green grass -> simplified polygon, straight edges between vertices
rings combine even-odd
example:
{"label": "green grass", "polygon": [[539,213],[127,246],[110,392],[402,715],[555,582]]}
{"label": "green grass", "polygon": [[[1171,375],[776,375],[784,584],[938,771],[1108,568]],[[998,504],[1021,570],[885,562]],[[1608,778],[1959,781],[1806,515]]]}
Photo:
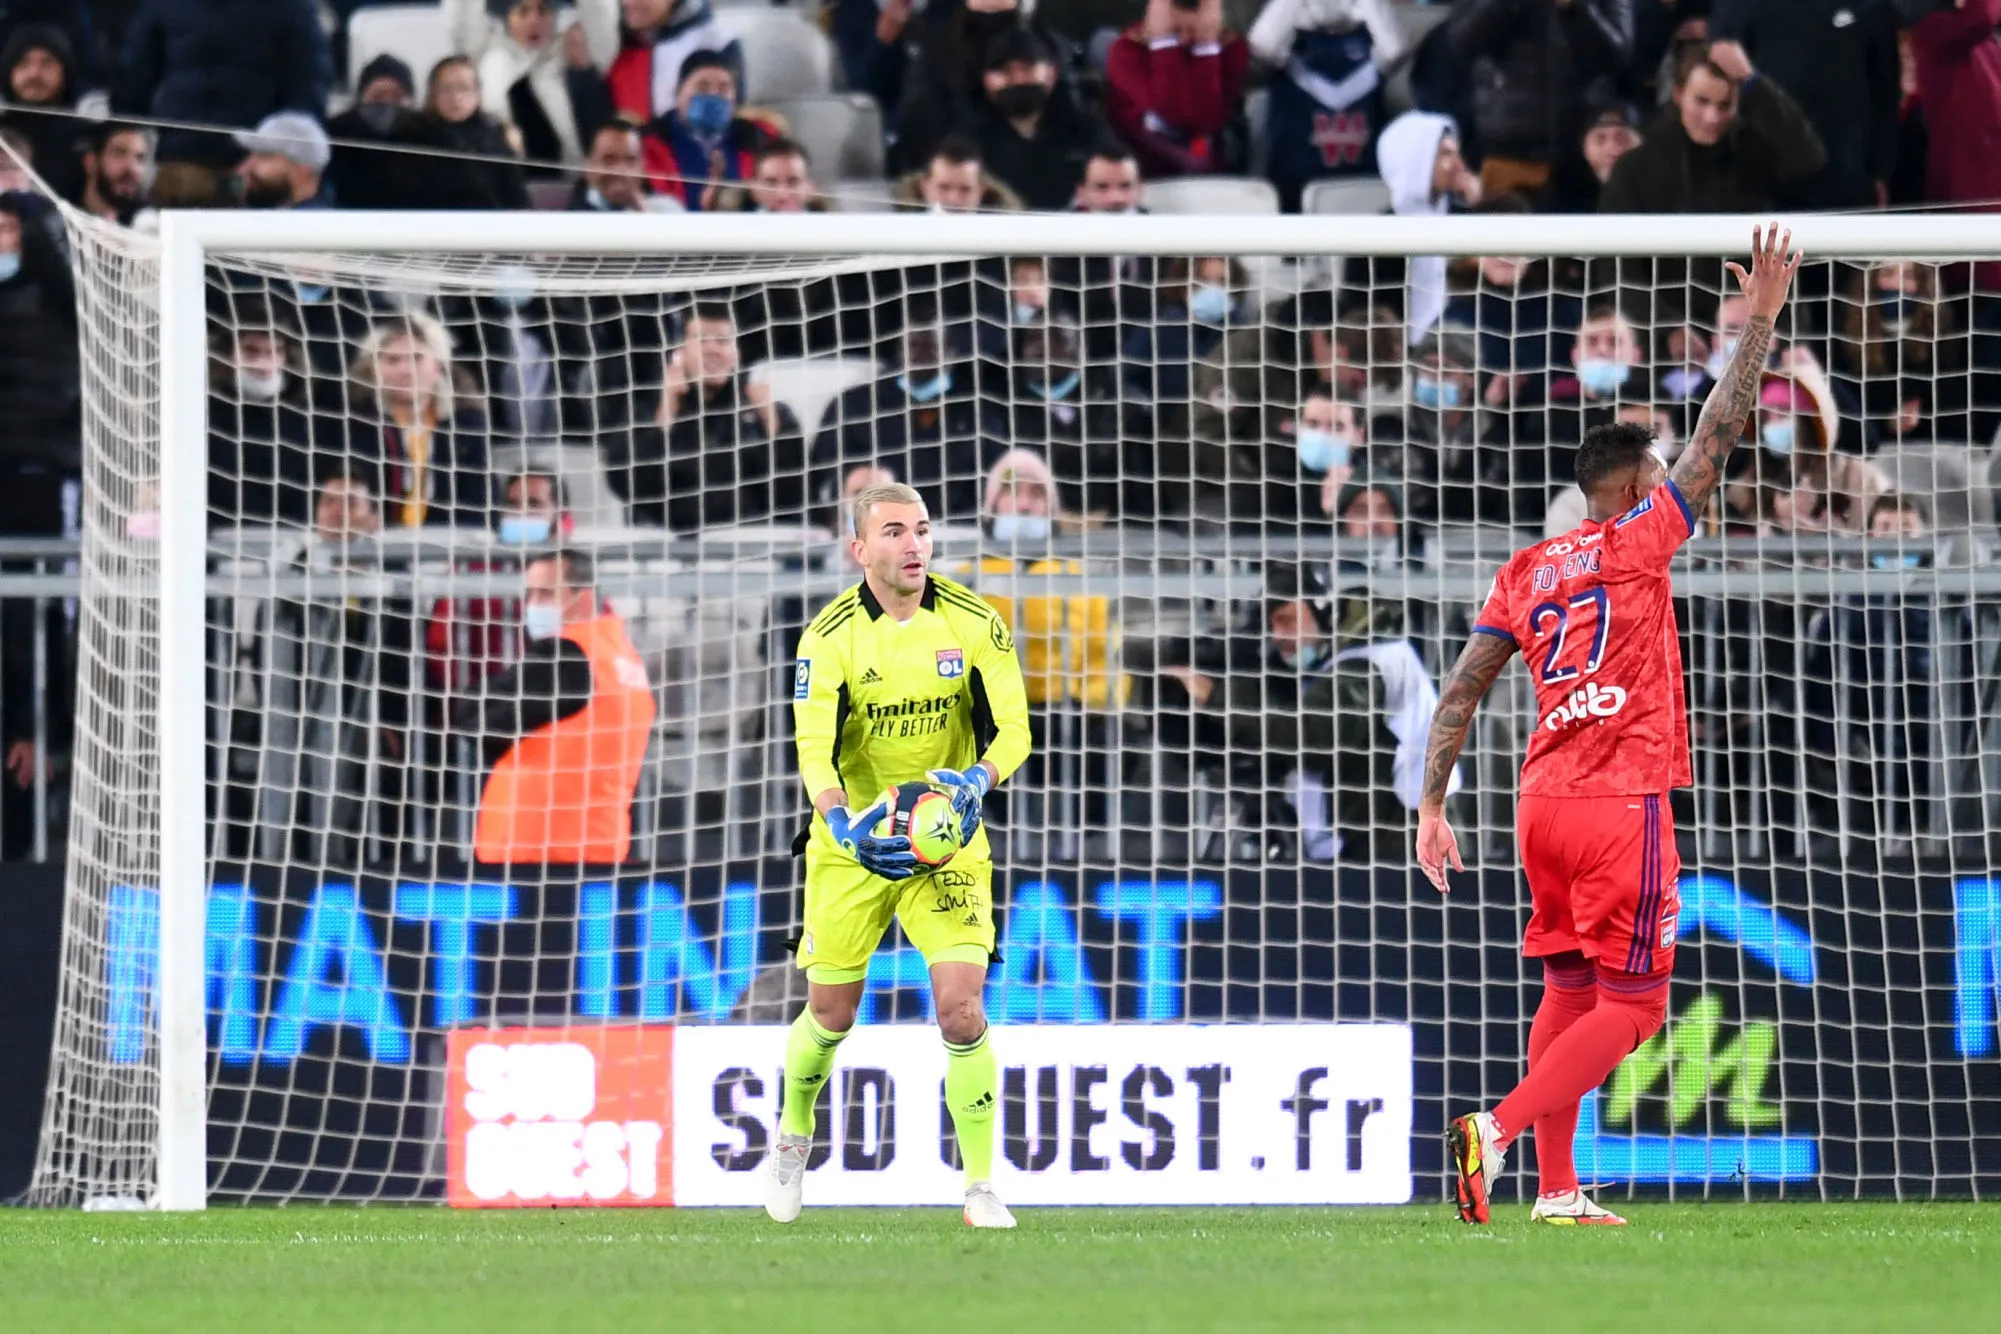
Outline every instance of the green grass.
{"label": "green grass", "polygon": [[0,1330],[45,1334],[191,1330],[363,1334],[392,1330],[649,1334],[653,1331],[890,1331],[1106,1334],[1124,1330],[1521,1330],[1868,1331],[1915,1330],[1949,1334],[2001,1325],[2001,1209],[1991,1205],[1632,1205],[1633,1226],[1617,1230],[1531,1229],[1515,1206],[1491,1229],[1464,1228],[1440,1206],[1399,1209],[1024,1210],[1014,1234],[970,1234],[948,1210],[814,1210],[783,1230],[745,1211],[529,1211],[471,1214],[425,1209],[252,1209],[176,1217],[0,1211]]}

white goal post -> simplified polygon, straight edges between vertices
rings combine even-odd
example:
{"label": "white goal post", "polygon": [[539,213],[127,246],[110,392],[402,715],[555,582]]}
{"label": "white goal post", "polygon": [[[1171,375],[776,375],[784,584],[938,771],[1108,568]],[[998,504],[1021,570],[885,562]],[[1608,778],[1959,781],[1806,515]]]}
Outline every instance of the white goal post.
{"label": "white goal post", "polygon": [[[158,563],[158,749],[157,1178],[148,1203],[169,1210],[202,1209],[208,1195],[209,964],[204,937],[211,850],[205,831],[207,664],[202,626],[210,587],[206,528],[210,375],[208,266],[218,257],[310,265],[314,256],[424,255],[461,268],[470,288],[499,281],[481,262],[488,256],[666,259],[773,260],[821,257],[881,264],[1003,255],[1309,257],[1551,255],[1586,257],[1744,257],[1757,216],[1238,217],[1021,215],[602,216],[576,213],[218,212],[164,213],[159,230],[160,549]],[[1810,259],[1960,261],[2001,256],[2001,222],[1988,215],[1780,216]],[[116,588],[99,587],[85,596],[121,596]]]}

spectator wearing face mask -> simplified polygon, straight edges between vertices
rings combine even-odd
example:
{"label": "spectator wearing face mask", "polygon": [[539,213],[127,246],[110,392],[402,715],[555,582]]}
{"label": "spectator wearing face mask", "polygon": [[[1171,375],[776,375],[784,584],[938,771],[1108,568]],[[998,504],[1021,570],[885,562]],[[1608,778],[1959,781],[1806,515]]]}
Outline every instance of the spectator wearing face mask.
{"label": "spectator wearing face mask", "polygon": [[1728,503],[1741,514],[1756,508],[1741,491],[1747,479],[1780,478],[1772,521],[1781,532],[1863,533],[1874,501],[1891,490],[1889,478],[1877,465],[1835,447],[1841,432],[1841,419],[1830,384],[1816,359],[1805,348],[1788,348],[1778,368],[1767,373],[1761,386],[1755,418],[1759,446],[1748,463],[1733,470]]}
{"label": "spectator wearing face mask", "polygon": [[1153,423],[1142,403],[1120,393],[1117,367],[1084,365],[1080,334],[1073,324],[1059,319],[1015,329],[1008,440],[1035,451],[1048,462],[1059,488],[1062,512],[1097,518],[1146,519],[1160,512],[1156,477],[1175,474],[1158,460]]}
{"label": "spectator wearing face mask", "polygon": [[[522,601],[514,596],[441,597],[433,603],[424,632],[427,682],[435,693],[454,698],[477,689],[484,680],[520,658]],[[461,561],[456,568],[469,574],[513,571],[551,545],[571,537],[574,526],[560,478],[552,474],[530,470],[508,477],[500,492],[501,502],[495,510],[494,533],[497,545],[494,555]]]}
{"label": "spectator wearing face mask", "polygon": [[1031,13],[1033,0],[963,0],[921,5],[910,0],[886,0],[877,18],[875,56],[867,86],[883,109],[890,138],[892,171],[910,171],[929,161],[941,140],[974,115],[986,100],[985,75],[988,52],[996,41],[1017,30],[1031,31],[1051,55],[1060,96],[1075,97],[1061,70],[1070,64],[1070,50],[1060,37]]}
{"label": "spectator wearing face mask", "polygon": [[1031,28],[1017,28],[999,37],[987,48],[983,76],[984,100],[958,123],[958,129],[978,143],[986,170],[1011,187],[1031,210],[1065,210],[1072,203],[1086,160],[1106,129],[1095,117],[1081,110],[1066,89],[1059,89],[1054,52]]}
{"label": "spectator wearing face mask", "polygon": [[1459,522],[1530,523],[1540,520],[1544,474],[1544,450],[1517,447],[1507,414],[1482,407],[1478,399],[1475,345],[1470,333],[1443,328],[1415,350],[1411,379],[1411,404],[1406,415],[1408,439],[1404,480],[1418,516]]}
{"label": "spectator wearing face mask", "polygon": [[1055,478],[1043,458],[1032,450],[1015,448],[998,457],[985,477],[980,513],[985,541],[976,572],[981,576],[1016,576],[1021,587],[981,594],[1011,628],[1022,665],[1033,747],[1018,792],[1042,790],[1044,804],[1054,803],[1043,817],[1073,831],[1107,829],[1115,806],[1113,770],[1119,712],[1130,697],[1130,680],[1120,668],[1118,627],[1111,599],[1102,595],[1048,596],[1035,591],[1036,577],[1082,575],[1082,562],[1050,555],[1051,541],[1065,525]]}
{"label": "spectator wearing face mask", "polygon": [[1132,393],[1164,410],[1178,410],[1185,422],[1190,401],[1191,363],[1211,356],[1233,324],[1250,316],[1245,294],[1250,282],[1241,265],[1233,259],[1212,256],[1188,260],[1177,257],[1168,261],[1162,270],[1155,320],[1129,333],[1122,351],[1125,379]]}
{"label": "spectator wearing face mask", "polygon": [[82,185],[73,202],[94,217],[126,227],[148,203],[153,142],[149,131],[108,121],[89,130],[81,159]]}
{"label": "spectator wearing face mask", "polygon": [[[619,16],[617,0],[579,0],[567,32],[558,33],[556,0],[445,0],[445,10],[459,52],[476,61],[484,112],[518,130],[524,155],[532,162],[576,164],[588,148],[586,136],[611,116],[613,108],[603,73],[619,52]],[[556,169],[544,167],[540,174],[553,174]]]}
{"label": "spectator wearing face mask", "polygon": [[285,209],[325,207],[322,183],[332,155],[326,132],[313,117],[297,113],[279,113],[266,118],[252,132],[239,132],[235,137],[247,155],[237,167],[242,204],[250,208]]}
{"label": "spectator wearing face mask", "polygon": [[1615,304],[1603,302],[1593,306],[1579,326],[1570,346],[1567,370],[1551,372],[1544,401],[1541,409],[1517,409],[1514,416],[1517,438],[1547,443],[1555,453],[1567,457],[1581,442],[1586,431],[1611,421],[1621,400],[1648,399],[1651,391],[1638,334]]}
{"label": "spectator wearing face mask", "polygon": [[486,679],[477,697],[460,701],[452,713],[459,734],[477,738],[491,769],[482,789],[474,835],[474,856],[481,864],[615,865],[626,860],[631,847],[631,809],[656,714],[656,702],[642,661],[622,622],[595,591],[591,558],[582,552],[561,550],[532,559],[525,568],[522,628],[526,641],[518,663]]}
{"label": "spectator wearing face mask", "polygon": [[654,193],[678,200],[689,212],[715,209],[719,194],[728,184],[749,179],[766,134],[757,123],[738,116],[738,81],[729,61],[718,51],[698,51],[685,59],[675,107],[646,128],[642,150]]}
{"label": "spectator wearing face mask", "polygon": [[1250,50],[1242,36],[1225,30],[1222,0],[1149,0],[1143,19],[1120,35],[1106,57],[1107,113],[1115,132],[1138,153],[1143,171],[1151,178],[1217,172],[1232,165],[1223,160],[1221,137],[1240,105],[1249,70]]}
{"label": "spectator wearing face mask", "polygon": [[427,156],[394,150],[417,145],[423,137],[423,123],[416,105],[415,79],[407,63],[385,52],[367,63],[356,78],[356,102],[327,124],[331,140],[346,141],[333,149],[327,175],[335,203],[343,209],[415,208],[427,202],[428,184],[425,176],[433,164]]}
{"label": "spectator wearing face mask", "polygon": [[[1267,516],[1277,520],[1296,519],[1321,525],[1335,515],[1334,500],[1367,461],[1366,419],[1360,405],[1316,389],[1308,389],[1292,422],[1288,442],[1285,422],[1280,423],[1280,441],[1267,450]],[[1291,444],[1290,459],[1284,445]]]}
{"label": "spectator wearing face mask", "polygon": [[[1384,180],[1391,190],[1393,213],[1404,216],[1434,216],[1448,214],[1456,201],[1468,207],[1478,204],[1483,196],[1479,178],[1469,170],[1461,156],[1456,125],[1446,116],[1414,111],[1398,117],[1385,128],[1377,144],[1378,163]],[[1438,256],[1419,256],[1408,260],[1405,311],[1406,337],[1413,346],[1425,337],[1443,316],[1448,297],[1446,260]]]}
{"label": "spectator wearing face mask", "polygon": [[677,105],[685,61],[698,51],[718,52],[740,79],[743,72],[742,44],[717,21],[710,0],[621,0],[622,24],[619,49],[608,70],[607,81],[615,111],[635,123],[643,125],[665,115]]}
{"label": "spectator wearing face mask", "polygon": [[907,326],[885,359],[896,368],[871,382],[846,389],[828,408],[812,450],[813,496],[821,506],[832,502],[838,485],[863,467],[886,468],[919,492],[934,520],[962,521],[979,512],[982,481],[1005,436],[1006,426],[996,405],[980,395],[970,363],[949,358],[935,321]]}
{"label": "spectator wearing face mask", "polygon": [[1993,369],[1969,366],[1960,305],[1941,293],[1939,267],[1912,261],[1893,261],[1856,268],[1836,309],[1837,326],[1832,341],[1832,378],[1838,394],[1861,409],[1863,445],[1892,445],[1933,442],[1958,444],[1993,438],[2001,390]]}
{"label": "spectator wearing face mask", "polygon": [[285,523],[305,526],[312,515],[314,479],[328,459],[345,453],[344,424],[317,411],[311,401],[298,330],[263,298],[249,297],[236,302],[226,318],[213,323],[210,342],[209,440],[211,520],[218,525]]}

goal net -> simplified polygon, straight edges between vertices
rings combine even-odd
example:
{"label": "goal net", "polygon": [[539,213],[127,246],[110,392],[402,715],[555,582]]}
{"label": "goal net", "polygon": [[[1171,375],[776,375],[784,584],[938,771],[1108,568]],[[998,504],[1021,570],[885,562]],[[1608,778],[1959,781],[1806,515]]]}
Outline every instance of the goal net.
{"label": "goal net", "polygon": [[[1513,781],[1535,714],[1529,663],[1510,667],[1482,710],[1450,798],[1469,868],[1442,901],[1410,864],[1422,747],[1440,680],[1501,560],[1582,521],[1571,461],[1584,430],[1640,421],[1675,454],[1746,317],[1720,267],[1750,239],[1740,220],[841,217],[787,220],[226,216],[170,220],[165,242],[72,218],[88,408],[78,727],[61,998],[35,1204],[442,1198],[457,1203],[749,1203],[776,1121],[784,1031],[804,995],[785,943],[798,931],[804,793],[793,742],[794,647],[821,605],[855,581],[843,501],[872,480],[908,482],[931,509],[935,569],[999,610],[1023,664],[1035,754],[988,804],[998,949],[985,999],[1002,1058],[1002,1193],[1021,1202],[1390,1201],[1438,1197],[1446,1116],[1493,1100],[1517,1078],[1540,979],[1517,955],[1527,898],[1513,851]],[[2001,1085],[1994,1080],[2001,882],[1990,878],[2001,795],[2001,587],[1990,463],[2001,412],[2001,313],[1963,219],[1816,219],[1750,431],[1676,573],[1696,785],[1670,802],[1684,869],[1671,1021],[1586,1102],[1576,1151],[1587,1181],[1696,1194],[1967,1194],[2001,1182]],[[819,1122],[815,1200],[919,1204],[956,1198],[922,959],[891,925]],[[963,663],[939,657],[937,701],[855,684],[852,705],[892,732],[963,690]],[[971,880],[938,875],[911,911],[959,911]]]}

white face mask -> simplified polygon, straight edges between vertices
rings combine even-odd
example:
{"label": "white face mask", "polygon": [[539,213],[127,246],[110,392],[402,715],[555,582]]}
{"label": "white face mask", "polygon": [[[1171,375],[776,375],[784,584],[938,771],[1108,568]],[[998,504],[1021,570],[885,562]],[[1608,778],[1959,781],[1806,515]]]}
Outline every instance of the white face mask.
{"label": "white face mask", "polygon": [[523,629],[529,639],[539,641],[551,639],[560,634],[563,623],[562,611],[556,605],[530,602],[525,605],[523,611]]}
{"label": "white face mask", "polygon": [[252,372],[239,370],[236,377],[239,393],[244,400],[255,402],[271,402],[279,397],[285,385],[285,372],[281,369],[267,372]]}
{"label": "white face mask", "polygon": [[1051,526],[1049,517],[1045,515],[1008,513],[994,516],[992,523],[992,534],[996,542],[1001,544],[1046,542],[1050,535]]}

